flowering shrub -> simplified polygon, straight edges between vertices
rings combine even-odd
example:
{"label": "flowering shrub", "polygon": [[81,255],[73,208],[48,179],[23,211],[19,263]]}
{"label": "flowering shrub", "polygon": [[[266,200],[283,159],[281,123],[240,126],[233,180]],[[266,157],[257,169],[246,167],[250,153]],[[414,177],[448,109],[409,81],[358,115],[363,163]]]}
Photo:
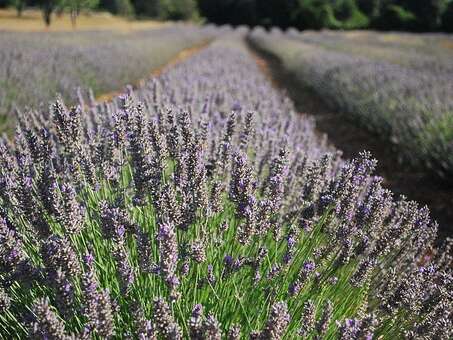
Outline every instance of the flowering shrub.
{"label": "flowering shrub", "polygon": [[453,103],[451,94],[453,90],[453,66],[450,53],[444,53],[438,46],[436,52],[427,52],[422,49],[396,47],[390,43],[362,41],[352,42],[338,34],[299,34],[292,29],[287,35],[279,34],[267,34],[257,31],[250,35],[250,39],[257,47],[278,57],[287,69],[295,75],[301,84],[307,85],[311,88],[330,105],[344,114],[352,120],[378,134],[396,146],[403,159],[445,180],[450,180],[453,173]]}
{"label": "flowering shrub", "polygon": [[365,152],[346,162],[315,133],[312,120],[295,113],[292,103],[269,84],[242,46],[234,37],[220,41],[137,90],[105,103],[88,102],[69,109],[58,99],[48,111],[32,112],[20,119],[14,144],[3,140],[0,151],[0,252],[0,331],[5,338],[26,337],[48,339],[86,338],[193,339],[252,339],[335,338],[347,339],[446,338],[452,335],[451,267],[448,249],[438,255],[431,249],[437,226],[430,220],[428,210],[402,198],[394,200],[392,193],[381,187],[381,179],[372,175],[376,162]]}
{"label": "flowering shrub", "polygon": [[183,25],[174,25],[169,27],[126,33],[116,33],[99,31],[87,32],[56,32],[34,33],[2,32],[0,37],[0,115],[10,113],[14,107],[36,106],[44,102],[47,107],[47,102],[53,98],[58,91],[67,100],[72,99],[77,87],[91,88],[95,95],[109,91],[117,90],[127,83],[133,82],[148,75],[152,69],[162,65],[181,50],[203,42],[215,35],[218,30],[213,27],[199,28],[195,26]]}

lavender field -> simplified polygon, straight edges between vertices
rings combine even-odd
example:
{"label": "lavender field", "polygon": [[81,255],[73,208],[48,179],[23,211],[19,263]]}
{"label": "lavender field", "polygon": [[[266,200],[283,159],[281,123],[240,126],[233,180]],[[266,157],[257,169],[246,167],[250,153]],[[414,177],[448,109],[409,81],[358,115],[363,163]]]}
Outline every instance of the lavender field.
{"label": "lavender field", "polygon": [[128,33],[103,31],[61,32],[0,32],[0,118],[13,115],[14,110],[25,110],[29,107],[36,107],[41,104],[46,108],[57,93],[70,102],[74,103],[77,96],[77,89],[80,88],[84,91],[91,90],[94,96],[120,89],[126,84],[131,83],[148,76],[152,70],[163,65],[180,51],[198,44],[199,45],[212,39],[216,33],[215,29],[208,27],[203,28],[181,24],[160,28],[129,32]]}
{"label": "lavender field", "polygon": [[[0,339],[260,339],[448,339],[453,337],[453,305],[452,238],[438,237],[438,223],[430,217],[430,208],[390,191],[375,170],[379,161],[365,150],[348,159],[326,134],[320,133],[311,112],[300,113],[284,89],[278,88],[250,47],[254,46],[281,59],[283,66],[325,98],[341,114],[399,145],[402,159],[427,169],[440,178],[450,176],[452,168],[451,79],[452,66],[447,47],[432,55],[422,44],[413,55],[407,45],[381,40],[382,36],[359,36],[372,46],[362,51],[348,34],[283,32],[208,26],[177,25],[135,32],[125,39],[118,33],[106,32],[42,33],[39,40],[32,35],[0,32],[0,92],[5,113],[17,108],[8,120],[16,125],[14,136],[3,135],[0,139]],[[204,42],[207,46],[175,62],[172,56]],[[99,99],[99,94],[122,90],[110,100]],[[170,62],[159,75],[149,76],[151,70]],[[411,38],[404,41],[411,46],[416,44]],[[432,45],[441,44],[433,35]]]}
{"label": "lavender field", "polygon": [[377,136],[397,148],[403,160],[410,163],[416,168],[423,168],[432,175],[451,182],[453,171],[453,53],[450,46],[453,40],[449,35],[404,35],[397,36],[387,35],[387,42],[384,35],[364,33],[357,36],[334,33],[302,33],[292,30],[285,34],[280,31],[274,31],[271,35],[257,30],[250,35],[251,41],[260,49],[272,54],[281,60],[285,67],[297,77],[302,84],[311,88],[331,106],[343,114],[345,118],[376,133]]}

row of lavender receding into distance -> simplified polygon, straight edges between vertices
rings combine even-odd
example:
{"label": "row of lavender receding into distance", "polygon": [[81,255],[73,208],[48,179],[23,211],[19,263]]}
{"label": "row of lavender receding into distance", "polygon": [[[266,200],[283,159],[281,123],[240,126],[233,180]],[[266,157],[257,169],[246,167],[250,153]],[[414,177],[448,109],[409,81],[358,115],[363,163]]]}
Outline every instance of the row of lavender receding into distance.
{"label": "row of lavender receding into distance", "polygon": [[40,108],[21,114],[14,141],[3,139],[0,145],[0,333],[6,338],[60,339],[121,338],[156,339],[293,339],[298,337],[313,339],[446,339],[452,336],[452,279],[450,245],[438,252],[433,246],[437,227],[430,219],[429,210],[381,188],[381,179],[372,175],[377,162],[365,151],[352,160],[345,160],[315,132],[313,120],[296,112],[291,101],[271,86],[246,49],[240,34],[219,39],[206,49],[144,85],[104,104],[88,100],[69,109],[58,99],[49,110]]}
{"label": "row of lavender receding into distance", "polygon": [[[312,89],[331,106],[352,121],[370,130],[395,147],[402,159],[412,165],[416,169],[422,169],[428,174],[450,182],[453,176],[453,53],[446,48],[441,47],[442,42],[447,43],[449,36],[411,35],[406,39],[411,43],[401,43],[398,47],[393,41],[396,37],[375,33],[356,33],[356,36],[336,33],[299,33],[293,30],[283,33],[276,30],[269,34],[258,29],[250,35],[250,40],[256,47],[277,57],[288,71],[295,75],[299,83]],[[435,52],[429,53],[426,48],[418,47],[420,40],[436,48]],[[406,35],[400,35],[400,41],[404,41]]]}
{"label": "row of lavender receding into distance", "polygon": [[0,32],[0,115],[5,119],[15,108],[34,107],[42,103],[46,108],[58,92],[66,100],[74,100],[78,88],[91,89],[95,96],[122,88],[124,84],[131,83],[148,76],[152,70],[163,65],[180,51],[213,38],[221,29],[211,26],[202,27],[180,24],[176,24],[159,28],[126,33],[101,31],[65,32]]}
{"label": "row of lavender receding into distance", "polygon": [[287,35],[292,38],[309,44],[313,44],[331,50],[350,54],[363,56],[374,60],[387,62],[422,72],[427,72],[443,77],[448,73],[451,75],[453,71],[452,49],[453,43],[453,35],[440,33],[423,34],[401,33],[387,33],[368,31],[338,32],[333,31],[311,32],[305,32],[301,33],[294,30],[290,30]]}

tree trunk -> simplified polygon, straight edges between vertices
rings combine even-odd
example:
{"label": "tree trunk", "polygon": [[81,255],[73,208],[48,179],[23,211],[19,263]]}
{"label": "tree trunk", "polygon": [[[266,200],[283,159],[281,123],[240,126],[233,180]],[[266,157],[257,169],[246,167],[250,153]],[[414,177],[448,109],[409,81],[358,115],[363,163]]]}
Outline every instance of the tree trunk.
{"label": "tree trunk", "polygon": [[63,16],[64,12],[64,8],[63,6],[59,6],[56,10],[56,15],[59,19],[60,18]]}
{"label": "tree trunk", "polygon": [[16,5],[17,17],[19,17],[19,19],[22,15],[24,7],[24,2],[22,1],[18,1]]}
{"label": "tree trunk", "polygon": [[74,9],[71,9],[70,15],[72,27],[74,30],[76,27],[76,22],[78,14],[77,10],[73,8]]}
{"label": "tree trunk", "polygon": [[43,9],[43,16],[46,26],[49,27],[51,23],[51,15],[53,10],[52,6],[46,4]]}

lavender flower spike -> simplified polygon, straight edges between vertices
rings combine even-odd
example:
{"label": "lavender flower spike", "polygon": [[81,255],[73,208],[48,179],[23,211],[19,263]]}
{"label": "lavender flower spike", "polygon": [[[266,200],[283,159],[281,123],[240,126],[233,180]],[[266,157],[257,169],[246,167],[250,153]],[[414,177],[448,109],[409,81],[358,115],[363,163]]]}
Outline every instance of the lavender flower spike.
{"label": "lavender flower spike", "polygon": [[35,316],[35,320],[32,324],[29,335],[33,339],[40,339],[63,340],[68,340],[71,338],[66,335],[63,321],[59,318],[51,308],[49,304],[49,300],[46,298],[36,300],[33,307],[33,312]]}
{"label": "lavender flower spike", "polygon": [[168,305],[163,299],[159,298],[154,301],[153,321],[157,328],[158,333],[162,336],[163,339],[174,340],[182,339],[182,334],[179,325],[175,321]]}
{"label": "lavender flower spike", "polygon": [[169,223],[162,223],[159,228],[158,237],[159,247],[160,267],[163,278],[169,287],[173,289],[180,284],[176,274],[178,258],[178,245],[176,235],[176,231],[174,225]]}
{"label": "lavender flower spike", "polygon": [[195,340],[199,340],[203,339],[203,306],[200,304],[196,304],[192,310],[192,314],[188,322],[190,330],[190,338]]}
{"label": "lavender flower spike", "polygon": [[220,324],[213,314],[209,314],[204,322],[203,327],[204,339],[221,340],[222,338],[222,333],[220,328]]}
{"label": "lavender flower spike", "polygon": [[259,338],[261,340],[268,340],[270,339],[275,340],[282,339],[285,333],[287,328],[290,321],[290,316],[288,310],[287,303],[282,301],[276,303],[272,306],[270,315],[267,321],[265,329],[260,333]]}

